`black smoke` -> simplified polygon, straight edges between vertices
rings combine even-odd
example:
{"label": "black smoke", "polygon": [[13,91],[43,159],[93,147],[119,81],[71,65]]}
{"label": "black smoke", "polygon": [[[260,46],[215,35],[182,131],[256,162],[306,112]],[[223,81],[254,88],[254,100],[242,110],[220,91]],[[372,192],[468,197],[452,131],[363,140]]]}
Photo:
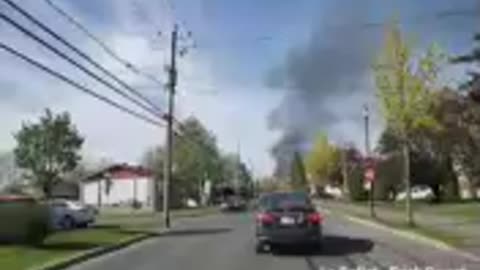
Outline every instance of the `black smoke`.
{"label": "black smoke", "polygon": [[271,129],[281,131],[283,135],[276,144],[272,147],[271,152],[277,164],[276,174],[284,176],[295,151],[304,152],[316,134],[321,130],[325,130],[342,120],[342,116],[335,113],[328,107],[333,97],[347,97],[355,91],[367,72],[374,53],[375,38],[380,31],[368,31],[368,26],[364,25],[368,18],[370,1],[348,1],[347,5],[344,0],[342,5],[334,6],[330,10],[322,12],[323,16],[316,24],[310,38],[305,46],[293,49],[289,53],[283,65],[271,74],[269,80],[270,86],[288,90],[283,100],[269,115],[269,124]]}
{"label": "black smoke", "polygon": [[[380,45],[385,23],[394,15],[399,15],[401,27],[409,33],[413,33],[421,41],[431,42],[438,41],[447,45],[467,39],[478,30],[478,15],[471,15],[478,11],[480,0],[449,1],[445,0],[409,1],[398,2],[393,6],[394,1],[356,0],[344,0],[340,1],[325,1],[331,3],[318,12],[318,18],[312,26],[312,34],[305,45],[291,49],[282,65],[275,68],[268,77],[269,87],[285,90],[285,97],[270,114],[268,120],[270,129],[282,132],[282,137],[271,147],[271,153],[276,162],[276,174],[284,176],[295,151],[305,152],[319,131],[328,131],[340,123],[348,123],[358,129],[361,124],[361,108],[367,97],[372,97],[374,92],[370,72],[371,64]],[[343,140],[363,136],[359,134],[341,134]],[[452,6],[452,2],[458,3]]]}

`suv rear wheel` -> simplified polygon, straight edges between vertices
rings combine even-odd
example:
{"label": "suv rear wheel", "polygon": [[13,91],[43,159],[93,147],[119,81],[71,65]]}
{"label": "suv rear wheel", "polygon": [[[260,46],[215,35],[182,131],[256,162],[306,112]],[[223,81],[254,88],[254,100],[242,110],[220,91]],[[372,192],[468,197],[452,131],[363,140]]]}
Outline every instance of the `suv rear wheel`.
{"label": "suv rear wheel", "polygon": [[267,244],[261,241],[257,240],[255,246],[255,252],[258,254],[262,254],[267,252]]}

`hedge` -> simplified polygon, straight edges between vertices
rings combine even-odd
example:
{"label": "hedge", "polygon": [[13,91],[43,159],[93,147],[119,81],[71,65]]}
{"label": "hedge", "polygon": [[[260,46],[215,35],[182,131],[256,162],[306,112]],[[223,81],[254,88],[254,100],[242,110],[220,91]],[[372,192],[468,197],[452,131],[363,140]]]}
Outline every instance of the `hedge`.
{"label": "hedge", "polygon": [[2,220],[0,223],[0,243],[25,244],[35,245],[42,243],[44,239],[48,234],[50,230],[50,214],[47,206],[33,200],[2,200],[0,197],[0,219]]}

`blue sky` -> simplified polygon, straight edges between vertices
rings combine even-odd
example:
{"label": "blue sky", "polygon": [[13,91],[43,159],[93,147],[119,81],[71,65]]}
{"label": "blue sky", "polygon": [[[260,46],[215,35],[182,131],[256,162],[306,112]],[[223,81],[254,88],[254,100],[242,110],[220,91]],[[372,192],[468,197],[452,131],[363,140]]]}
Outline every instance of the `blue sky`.
{"label": "blue sky", "polygon": [[[375,105],[368,66],[374,50],[380,46],[382,27],[363,28],[359,26],[370,23],[382,23],[396,15],[419,49],[435,41],[449,53],[460,53],[472,47],[471,38],[479,23],[479,15],[472,16],[470,10],[480,11],[478,0],[426,0],[422,1],[340,0],[248,0],[242,1],[220,0],[171,0],[169,5],[167,0],[127,0],[123,1],[103,0],[52,0],[79,20],[125,58],[165,80],[164,66],[168,58],[168,33],[174,20],[178,21],[183,32],[192,31],[196,46],[179,63],[178,117],[197,116],[217,135],[220,146],[227,151],[234,151],[240,145],[241,154],[255,170],[257,175],[265,175],[271,172],[274,166],[269,150],[283,135],[293,130],[304,133],[306,144],[318,131],[327,131],[336,142],[353,142],[360,146],[363,140],[360,111],[364,102]],[[119,161],[138,161],[145,149],[163,140],[163,130],[150,127],[103,105],[1,52],[0,61],[7,64],[0,66],[0,117],[3,125],[0,134],[0,151],[9,151],[14,144],[11,134],[20,127],[21,121],[35,119],[46,106],[56,110],[69,110],[78,127],[87,137],[85,153],[91,158],[109,158]],[[159,89],[151,88],[151,83],[129,73],[114,61],[97,46],[48,7],[43,0],[22,0],[17,2],[132,84],[141,87],[145,93],[164,106],[165,95]],[[0,22],[0,33],[5,41],[113,97],[111,93]],[[460,81],[463,77],[464,67],[449,68],[445,76],[446,81]],[[377,137],[382,127],[381,119],[373,110],[373,137]],[[0,4],[0,10],[25,23],[22,19],[4,4]],[[276,129],[268,128],[274,121]],[[162,32],[161,37],[155,37],[158,31]]]}

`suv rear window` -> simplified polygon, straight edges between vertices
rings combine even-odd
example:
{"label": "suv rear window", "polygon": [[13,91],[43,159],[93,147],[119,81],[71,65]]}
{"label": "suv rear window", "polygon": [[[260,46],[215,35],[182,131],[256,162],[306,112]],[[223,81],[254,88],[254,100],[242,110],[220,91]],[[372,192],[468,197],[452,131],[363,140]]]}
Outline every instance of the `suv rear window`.
{"label": "suv rear window", "polygon": [[287,207],[312,208],[309,198],[306,193],[300,192],[291,192],[289,193],[273,193],[261,198],[260,202],[260,206],[263,208],[273,210],[279,209],[283,209]]}

